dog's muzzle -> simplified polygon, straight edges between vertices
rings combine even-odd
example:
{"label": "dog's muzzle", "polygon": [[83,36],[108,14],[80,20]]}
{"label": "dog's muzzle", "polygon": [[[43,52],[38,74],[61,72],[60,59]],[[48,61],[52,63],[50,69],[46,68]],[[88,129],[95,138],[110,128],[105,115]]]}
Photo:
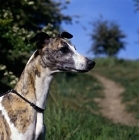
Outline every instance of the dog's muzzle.
{"label": "dog's muzzle", "polygon": [[65,66],[61,66],[63,67],[59,66],[58,68],[60,71],[64,71],[73,72],[83,72],[81,73],[86,72],[87,72],[92,69],[95,65],[95,62],[87,58],[86,59],[86,66],[82,69],[78,69],[73,67]]}
{"label": "dog's muzzle", "polygon": [[86,65],[85,69],[80,70],[82,69],[76,69],[77,72],[87,72],[91,70],[95,65],[95,62],[87,58],[86,59]]}

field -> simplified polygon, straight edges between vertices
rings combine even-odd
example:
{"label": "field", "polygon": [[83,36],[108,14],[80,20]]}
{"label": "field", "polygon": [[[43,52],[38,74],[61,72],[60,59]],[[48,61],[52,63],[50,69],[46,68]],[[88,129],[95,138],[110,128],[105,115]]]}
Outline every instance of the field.
{"label": "field", "polygon": [[[113,121],[103,116],[103,115],[100,111],[101,109],[98,103],[94,100],[95,98],[103,100],[104,96],[103,91],[104,87],[93,75],[87,74],[60,73],[56,75],[56,76],[52,83],[49,95],[46,109],[45,114],[45,121],[47,128],[47,134],[46,139],[51,140],[139,140],[139,129],[136,125],[132,126],[125,125],[118,123],[113,123]],[[139,112],[138,108],[139,96],[139,85],[138,87],[139,79],[139,61],[129,61],[106,58],[104,59],[97,59],[95,60],[97,64],[95,68],[90,72],[100,74],[122,85],[126,89],[122,95],[122,101],[126,106],[126,111],[132,113],[135,117],[135,118],[139,119]]]}

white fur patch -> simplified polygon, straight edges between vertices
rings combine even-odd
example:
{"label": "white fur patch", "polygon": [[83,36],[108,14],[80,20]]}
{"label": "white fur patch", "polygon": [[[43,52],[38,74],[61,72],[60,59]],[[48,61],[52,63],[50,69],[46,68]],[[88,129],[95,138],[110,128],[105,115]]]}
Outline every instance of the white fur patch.
{"label": "white fur patch", "polygon": [[28,65],[32,59],[33,59],[35,54],[37,50],[31,55],[31,56],[28,61],[26,65]]}
{"label": "white fur patch", "polygon": [[[36,105],[41,108],[45,109],[46,103],[47,93],[48,95],[49,86],[52,80],[53,76],[51,74],[52,72],[47,68],[43,69],[42,68],[43,73],[42,71],[40,77],[36,76],[35,84],[36,90]],[[44,131],[43,113],[37,113],[36,131],[35,133],[36,137],[37,138],[40,134],[41,133]]]}
{"label": "white fur patch", "polygon": [[74,53],[73,57],[72,55],[75,65],[75,68],[79,70],[84,70],[86,66],[86,61],[85,57],[80,54],[76,51],[74,46],[73,46],[68,43],[67,43],[69,47]]}
{"label": "white fur patch", "polygon": [[44,128],[43,115],[43,113],[37,113],[37,120],[36,127],[35,136],[35,140],[39,137],[39,135],[45,131]]}
{"label": "white fur patch", "polygon": [[36,105],[42,108],[45,108],[45,106],[47,95],[49,88],[49,86],[52,80],[53,76],[51,74],[52,72],[47,68],[43,69],[42,68],[43,73],[42,71],[40,77],[36,76],[35,84],[36,90],[36,101],[37,99],[36,104]]}

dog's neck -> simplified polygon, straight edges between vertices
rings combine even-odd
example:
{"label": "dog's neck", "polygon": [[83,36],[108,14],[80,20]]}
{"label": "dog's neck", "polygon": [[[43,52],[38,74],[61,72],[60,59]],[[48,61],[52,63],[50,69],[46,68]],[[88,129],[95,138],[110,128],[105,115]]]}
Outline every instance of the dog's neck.
{"label": "dog's neck", "polygon": [[50,84],[53,78],[53,75],[51,75],[51,71],[47,68],[43,69],[42,69],[40,77],[36,76],[35,82],[36,96],[36,105],[44,109],[46,105],[46,100],[49,89]]}
{"label": "dog's neck", "polygon": [[35,59],[27,63],[27,64],[15,88],[15,90],[27,99],[35,104],[39,107],[44,109],[46,104],[46,100],[50,84],[53,78],[52,72],[51,72],[49,68],[43,68],[40,64],[40,59],[38,55]]}

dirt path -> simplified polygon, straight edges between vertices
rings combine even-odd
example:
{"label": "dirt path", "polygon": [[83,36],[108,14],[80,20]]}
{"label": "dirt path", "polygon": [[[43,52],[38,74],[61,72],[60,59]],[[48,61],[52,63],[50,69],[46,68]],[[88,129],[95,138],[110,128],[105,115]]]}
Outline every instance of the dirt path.
{"label": "dirt path", "polygon": [[125,106],[122,102],[121,93],[123,93],[125,89],[121,86],[119,85],[115,82],[105,77],[101,76],[97,74],[93,74],[93,75],[104,87],[104,98],[95,98],[95,101],[98,102],[101,108],[101,111],[102,115],[110,119],[114,122],[116,123],[120,123],[126,125],[132,125],[137,124],[135,119],[134,119],[133,115],[125,111]]}

